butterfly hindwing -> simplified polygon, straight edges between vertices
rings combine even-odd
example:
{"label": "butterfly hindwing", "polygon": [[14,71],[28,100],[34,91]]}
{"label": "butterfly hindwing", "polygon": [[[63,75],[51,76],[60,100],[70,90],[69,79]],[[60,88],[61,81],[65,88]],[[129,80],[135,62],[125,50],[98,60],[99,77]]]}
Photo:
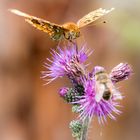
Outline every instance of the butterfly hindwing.
{"label": "butterfly hindwing", "polygon": [[100,8],[96,10],[91,12],[90,13],[86,15],[77,22],[78,27],[81,28],[90,24],[91,24],[98,19],[107,14],[113,10],[115,9],[113,8],[112,8],[109,10],[104,9]]}

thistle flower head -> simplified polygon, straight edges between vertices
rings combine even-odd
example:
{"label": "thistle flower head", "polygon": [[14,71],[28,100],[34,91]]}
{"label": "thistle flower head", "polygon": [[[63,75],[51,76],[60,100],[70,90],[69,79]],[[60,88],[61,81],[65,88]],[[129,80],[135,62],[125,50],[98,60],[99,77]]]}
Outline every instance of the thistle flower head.
{"label": "thistle flower head", "polygon": [[[92,118],[93,116],[97,116],[98,118],[99,123],[101,123],[103,124],[106,119],[107,116],[115,120],[115,116],[112,114],[118,114],[122,113],[117,109],[117,106],[119,106],[119,104],[118,100],[122,99],[122,97],[121,93],[116,90],[115,88],[110,90],[113,92],[111,98],[108,100],[104,100],[106,99],[101,98],[101,100],[97,101],[96,98],[97,95],[100,94],[101,94],[103,98],[103,94],[99,93],[102,91],[102,87],[101,88],[100,91],[96,89],[101,87],[98,87],[97,86],[97,82],[95,78],[94,77],[92,78],[88,78],[84,80],[83,79],[84,90],[84,94],[77,102],[79,105],[79,112],[81,112],[79,116],[82,120],[86,119],[87,117]],[[95,67],[94,72],[95,73],[97,73],[103,70],[104,71],[105,69],[101,67]],[[102,85],[98,85],[99,86],[104,86]],[[104,91],[106,90],[105,88]]]}
{"label": "thistle flower head", "polygon": [[128,78],[132,73],[132,69],[130,65],[126,63],[121,63],[119,64],[115,67],[113,68],[110,74],[111,79],[114,83],[124,80],[128,79]]}
{"label": "thistle flower head", "polygon": [[61,49],[62,48],[58,47],[58,52],[57,52],[54,50],[52,50],[52,60],[48,59],[48,62],[49,60],[51,64],[45,63],[44,67],[48,69],[47,71],[42,71],[43,76],[41,77],[46,78],[50,77],[50,80],[47,81],[50,82],[56,79],[56,78],[61,77],[66,75],[71,78],[75,79],[81,75],[84,75],[85,73],[85,68],[86,66],[82,64],[87,60],[87,58],[90,54],[88,50],[85,49],[85,46],[84,46],[78,51],[77,45],[75,44],[72,45],[74,46],[68,46],[67,48]]}

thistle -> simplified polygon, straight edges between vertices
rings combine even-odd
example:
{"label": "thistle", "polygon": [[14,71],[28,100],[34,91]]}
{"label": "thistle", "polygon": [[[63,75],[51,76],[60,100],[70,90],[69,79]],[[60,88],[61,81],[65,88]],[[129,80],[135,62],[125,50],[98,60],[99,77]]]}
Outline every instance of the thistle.
{"label": "thistle", "polygon": [[111,80],[115,83],[116,83],[123,80],[127,80],[132,73],[132,69],[128,63],[121,63],[119,64],[115,67],[113,68],[110,74]]}
{"label": "thistle", "polygon": [[[121,63],[112,69],[110,73],[107,72],[104,67],[98,66],[94,67],[92,72],[89,72],[86,61],[91,54],[89,50],[87,50],[85,45],[78,50],[77,44],[73,44],[62,49],[58,46],[57,51],[52,50],[52,59],[46,59],[51,63],[49,64],[45,62],[44,66],[48,69],[42,72],[42,77],[49,83],[57,78],[66,76],[71,82],[71,87],[64,87],[60,88],[59,93],[60,97],[61,97],[68,103],[72,105],[72,112],[77,113],[78,115],[76,120],[74,120],[70,123],[70,127],[72,130],[72,136],[78,140],[87,140],[87,135],[88,127],[93,117],[97,117],[100,124],[104,124],[104,122],[107,122],[107,117],[111,118],[111,119],[115,120],[116,118],[115,114],[118,115],[122,112],[118,109],[121,103],[119,101],[123,99],[122,93],[118,91],[115,84],[120,81],[128,79],[132,72],[132,69],[129,64],[125,63]],[[50,78],[48,81],[48,77]]]}
{"label": "thistle", "polygon": [[[44,66],[44,67],[48,69],[47,71],[43,71],[42,74],[42,78],[45,79],[46,79],[47,83],[49,83],[54,80],[60,77],[66,76],[74,82],[78,82],[78,81],[81,76],[82,75],[86,75],[86,69],[87,65],[84,65],[84,62],[87,60],[88,56],[93,52],[91,52],[84,47],[86,46],[84,46],[79,50],[81,51],[77,51],[78,46],[75,44],[72,46],[66,46],[68,47],[63,49],[65,50],[60,49],[62,48],[60,47],[57,48],[58,52],[54,50],[52,50],[52,59],[47,59],[51,64],[46,63],[45,61]],[[47,78],[49,77],[50,79]]]}

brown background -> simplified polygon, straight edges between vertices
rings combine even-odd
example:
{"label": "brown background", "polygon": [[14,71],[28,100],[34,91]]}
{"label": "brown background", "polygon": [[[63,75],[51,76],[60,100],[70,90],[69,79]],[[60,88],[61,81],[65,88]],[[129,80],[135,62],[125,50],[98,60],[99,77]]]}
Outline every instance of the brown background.
{"label": "brown background", "polygon": [[105,17],[108,23],[86,28],[81,30],[88,47],[94,50],[93,54],[89,59],[92,63],[89,69],[91,70],[95,65],[100,65],[105,67],[109,72],[113,67],[121,62],[127,62],[131,64],[134,70],[133,76],[127,81],[125,81],[117,85],[125,96],[125,98],[122,102],[123,108],[121,108],[123,114],[117,117],[117,121],[108,120],[108,123],[104,126],[99,126],[95,118],[91,126],[92,128],[89,133],[89,140],[140,140],[140,86],[139,88],[140,77],[140,4],[139,0],[125,0],[121,1],[117,0],[104,0],[100,1],[94,0],[0,0],[0,140],[72,140],[71,134],[68,125],[74,116],[71,112],[71,107],[67,104],[58,96],[57,92],[59,88],[66,83],[66,79],[59,79],[46,86],[43,86],[44,81],[40,80],[40,71],[44,69],[42,65],[46,58],[50,56],[49,52],[50,48],[56,48],[57,43],[54,42],[44,33],[35,29],[29,25],[25,23],[23,19],[8,12],[7,9],[11,8],[15,8],[59,24],[69,21],[73,21],[75,22],[82,16],[91,11],[100,7],[107,8],[114,7],[117,9]]}

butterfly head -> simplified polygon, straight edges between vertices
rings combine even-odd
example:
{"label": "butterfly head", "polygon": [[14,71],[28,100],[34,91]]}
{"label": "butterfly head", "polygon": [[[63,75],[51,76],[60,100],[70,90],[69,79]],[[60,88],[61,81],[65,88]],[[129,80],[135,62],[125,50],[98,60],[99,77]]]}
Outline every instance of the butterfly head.
{"label": "butterfly head", "polygon": [[62,26],[67,30],[64,32],[64,37],[68,40],[72,40],[78,38],[80,35],[80,30],[76,24],[74,23],[67,23]]}

